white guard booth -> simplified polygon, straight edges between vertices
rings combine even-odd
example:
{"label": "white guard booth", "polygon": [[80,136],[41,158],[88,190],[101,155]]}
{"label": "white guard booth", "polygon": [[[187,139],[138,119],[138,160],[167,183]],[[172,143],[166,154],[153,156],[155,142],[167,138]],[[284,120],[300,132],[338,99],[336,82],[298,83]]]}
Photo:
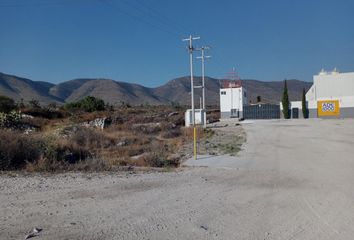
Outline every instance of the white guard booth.
{"label": "white guard booth", "polygon": [[245,88],[242,87],[241,82],[229,81],[227,82],[225,81],[222,88],[220,88],[220,107],[221,119],[234,118],[243,118],[243,106],[248,104],[247,103],[247,94]]}

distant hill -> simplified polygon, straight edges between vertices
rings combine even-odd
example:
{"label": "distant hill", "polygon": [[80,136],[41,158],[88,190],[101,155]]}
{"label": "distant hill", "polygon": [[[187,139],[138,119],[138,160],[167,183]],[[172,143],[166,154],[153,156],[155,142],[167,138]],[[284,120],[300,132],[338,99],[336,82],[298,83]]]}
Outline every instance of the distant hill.
{"label": "distant hill", "polygon": [[114,104],[119,103],[123,101],[132,104],[139,104],[144,103],[155,104],[159,104],[163,101],[153,94],[152,89],[136,84],[127,83],[123,82],[119,82],[107,79],[77,79],[58,84],[50,89],[50,94],[61,98],[64,102],[68,102],[77,100],[89,95],[92,96],[98,97],[109,103]]}
{"label": "distant hill", "polygon": [[[190,104],[191,96],[190,77],[186,77],[182,77],[174,79],[169,81],[165,84],[159,87],[153,89],[153,93],[160,98],[166,101],[174,102],[178,102],[182,104]],[[207,77],[205,78],[206,94],[206,105],[219,105],[219,80]],[[195,89],[195,98],[196,106],[199,102],[200,97],[202,97],[202,93],[201,89]],[[201,77],[194,77],[194,85],[196,86],[201,85]]]}
{"label": "distant hill", "polygon": [[[77,100],[89,95],[101,98],[107,102],[114,104],[122,102],[133,104],[167,104],[173,102],[183,104],[190,104],[190,78],[187,76],[174,79],[161,86],[154,88],[145,87],[141,85],[130,83],[116,81],[108,79],[78,79],[66,81],[56,85],[51,83],[35,81],[11,75],[0,73],[0,95],[5,95],[18,101],[22,99],[25,101],[35,99],[43,104],[47,104],[52,102],[63,103]],[[247,89],[249,98],[252,102],[256,101],[257,96],[261,96],[263,102],[277,103],[280,101],[283,89],[283,81],[278,81],[266,82],[255,80],[242,80],[242,85]],[[206,77],[206,99],[208,105],[219,105],[219,80],[217,79]],[[309,89],[312,83],[298,80],[288,80],[289,95],[291,100],[301,100],[302,88]],[[195,101],[197,106],[201,95],[201,89],[196,89],[195,94]],[[201,85],[201,77],[195,77],[195,85]]]}
{"label": "distant hill", "polygon": [[[284,82],[282,81],[278,81],[264,82],[256,80],[242,80],[242,84],[247,90],[248,96],[248,100],[251,100],[253,103],[256,102],[257,96],[261,96],[262,102],[279,103],[281,100],[283,92]],[[290,100],[293,101],[297,100],[301,100],[303,87],[307,91],[312,85],[312,83],[298,80],[287,80],[288,91]]]}
{"label": "distant hill", "polygon": [[45,82],[33,81],[28,79],[2,73],[0,73],[0,94],[10,97],[18,101],[22,99],[26,101],[30,100],[35,99],[43,103],[56,102],[62,102],[62,99],[56,97],[49,94],[49,89],[56,85],[49,83]]}
{"label": "distant hill", "polygon": [[[279,103],[281,100],[284,85],[284,81],[278,81],[266,82],[255,80],[242,80],[242,86],[246,88],[249,100],[256,103],[257,96],[261,96],[262,102],[275,103]],[[190,77],[183,77],[174,79],[159,87],[153,89],[154,94],[163,99],[166,99],[170,101],[179,102],[183,104],[190,104]],[[206,77],[205,79],[206,89],[206,103],[209,105],[219,105],[219,90],[220,84],[218,79]],[[312,83],[298,80],[287,80],[290,100],[301,100],[303,87],[306,91],[311,87]],[[201,89],[196,89],[195,94],[195,100],[197,105],[201,96],[202,96]],[[195,85],[201,85],[201,77],[195,77]]]}

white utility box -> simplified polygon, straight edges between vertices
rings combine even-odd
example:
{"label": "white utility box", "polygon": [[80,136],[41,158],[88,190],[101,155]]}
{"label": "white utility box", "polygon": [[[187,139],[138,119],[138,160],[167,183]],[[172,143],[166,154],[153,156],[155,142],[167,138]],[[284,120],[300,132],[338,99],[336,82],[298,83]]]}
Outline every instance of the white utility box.
{"label": "white utility box", "polygon": [[[204,126],[206,123],[206,113],[205,109],[195,109],[195,123],[196,125],[200,125]],[[185,125],[186,127],[193,126],[192,117],[192,109],[188,109],[185,113]]]}

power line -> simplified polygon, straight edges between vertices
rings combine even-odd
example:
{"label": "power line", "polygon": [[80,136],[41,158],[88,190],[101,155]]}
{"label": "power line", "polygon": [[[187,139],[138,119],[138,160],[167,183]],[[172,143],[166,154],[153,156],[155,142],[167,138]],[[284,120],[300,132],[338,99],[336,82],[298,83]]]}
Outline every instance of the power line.
{"label": "power line", "polygon": [[0,3],[0,7],[30,7],[45,6],[60,5],[77,3],[78,2],[83,0],[75,0],[77,1],[69,0],[55,0],[57,1],[51,0],[53,1],[37,2],[32,2],[14,3]]}
{"label": "power line", "polygon": [[135,10],[136,13],[141,13],[140,17],[141,16],[145,17],[154,22],[159,24],[159,26],[163,26],[168,28],[170,32],[171,31],[172,31],[178,35],[180,34],[182,37],[182,35],[179,29],[176,29],[176,27],[168,24],[167,23],[156,18],[157,17],[145,8],[133,1],[125,0],[120,0],[124,3],[131,8]]}
{"label": "power line", "polygon": [[[141,13],[140,16],[132,14],[132,13],[121,8],[114,4],[110,1],[106,0],[92,0],[92,2],[97,1],[102,4],[107,5],[119,12],[137,21],[145,24],[153,28],[157,29],[161,31],[169,34],[174,37],[178,37],[180,38],[183,34],[182,28],[177,27],[177,25],[172,24],[168,19],[148,5],[141,2],[135,2],[133,3],[125,0],[121,0],[124,4],[135,10],[135,13]],[[8,2],[0,2],[0,7],[34,7],[47,6],[60,5],[73,4],[82,2],[86,2],[89,0],[48,0],[46,1],[42,1],[30,2],[30,1],[14,3]]]}
{"label": "power line", "polygon": [[193,32],[187,26],[180,24],[172,20],[168,17],[155,9],[147,4],[147,3],[143,1],[135,0],[136,3],[143,7],[150,12],[154,16],[162,21],[167,25],[169,25],[173,27],[179,31],[183,33],[186,32]]}
{"label": "power line", "polygon": [[177,36],[179,37],[181,36],[177,33],[171,30],[160,26],[147,20],[142,17],[132,14],[128,11],[123,10],[122,8],[118,8],[117,5],[116,5],[111,2],[104,0],[97,0],[101,3],[109,6],[119,12],[139,22],[141,22],[151,27],[159,30],[169,34],[175,37]]}

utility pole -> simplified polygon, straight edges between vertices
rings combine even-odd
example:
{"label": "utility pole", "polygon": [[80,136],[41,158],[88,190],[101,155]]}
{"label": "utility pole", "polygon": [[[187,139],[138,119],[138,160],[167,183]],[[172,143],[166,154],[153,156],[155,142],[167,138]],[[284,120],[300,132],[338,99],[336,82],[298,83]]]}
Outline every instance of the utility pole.
{"label": "utility pole", "polygon": [[192,115],[193,131],[194,139],[193,144],[194,142],[194,158],[196,161],[197,157],[197,144],[196,140],[197,136],[196,135],[195,118],[195,114],[194,97],[194,90],[193,71],[193,51],[195,50],[193,46],[193,40],[197,40],[201,38],[199,37],[192,37],[192,35],[190,35],[189,38],[183,39],[181,40],[184,41],[189,41],[189,45],[188,47],[190,58],[190,71],[191,89],[191,99]]}
{"label": "utility pole", "polygon": [[206,58],[210,58],[212,56],[205,56],[205,50],[209,50],[211,48],[207,46],[203,47],[201,47],[201,48],[197,50],[200,50],[201,52],[201,56],[197,57],[197,59],[201,59],[202,63],[202,97],[203,101],[202,107],[204,111],[204,127],[206,127],[206,112],[205,95],[205,60]]}
{"label": "utility pole", "polygon": [[188,37],[190,38],[182,39],[182,41],[189,41],[188,52],[189,50],[190,60],[190,71],[191,89],[191,99],[192,115],[192,119],[193,127],[195,127],[195,114],[194,97],[194,89],[193,72],[193,51],[195,51],[194,47],[193,46],[193,40],[197,40],[201,38],[199,37],[192,37],[192,35],[191,35]]}

